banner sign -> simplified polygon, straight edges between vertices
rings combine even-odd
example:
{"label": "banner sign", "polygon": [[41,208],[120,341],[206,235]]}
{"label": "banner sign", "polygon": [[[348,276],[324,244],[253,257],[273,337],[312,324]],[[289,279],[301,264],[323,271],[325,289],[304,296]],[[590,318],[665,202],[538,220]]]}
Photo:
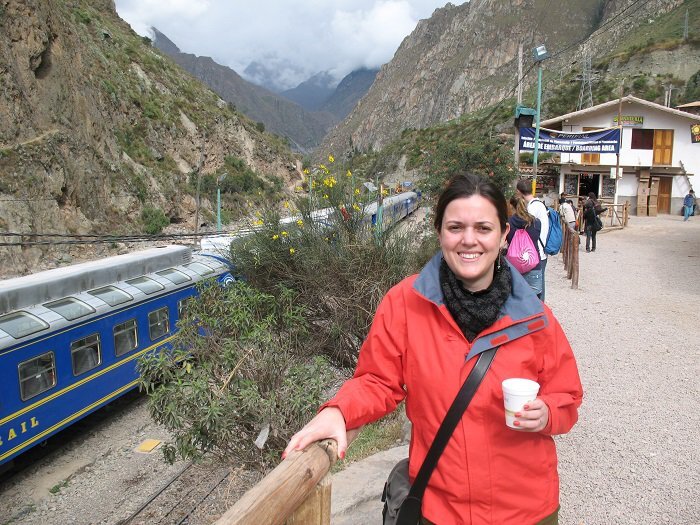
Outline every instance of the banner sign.
{"label": "banner sign", "polygon": [[[621,125],[624,127],[643,127],[644,121],[644,116],[639,116],[621,115]],[[613,118],[613,125],[616,126],[618,125],[618,118],[616,114]]]}
{"label": "banner sign", "polygon": [[693,124],[695,125],[691,125],[691,143],[700,143],[700,124]]}
{"label": "banner sign", "polygon": [[[588,153],[619,153],[620,128],[612,128],[596,131],[571,133],[539,128],[538,152]],[[520,150],[534,150],[535,142],[535,128],[520,128]]]}

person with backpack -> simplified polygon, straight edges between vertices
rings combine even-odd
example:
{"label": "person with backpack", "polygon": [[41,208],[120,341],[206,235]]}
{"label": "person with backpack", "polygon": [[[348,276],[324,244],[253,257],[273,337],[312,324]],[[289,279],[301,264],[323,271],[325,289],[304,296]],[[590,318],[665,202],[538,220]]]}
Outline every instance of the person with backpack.
{"label": "person with backpack", "polygon": [[545,278],[547,262],[547,254],[545,248],[550,228],[550,221],[547,207],[544,202],[534,197],[532,193],[531,184],[530,180],[520,179],[516,185],[516,189],[519,195],[526,201],[528,213],[536,218],[540,221],[541,225],[539,240],[537,246],[541,260],[540,264],[542,288],[541,293],[537,296],[543,301],[545,300],[546,282]]}
{"label": "person with backpack", "polygon": [[[538,244],[541,230],[541,221],[527,212],[527,206],[524,199],[516,193],[509,200],[510,215],[508,219],[510,229],[507,235],[508,249],[506,257],[520,272],[525,280],[539,297],[542,291],[542,279],[541,262],[539,258],[539,252],[536,248]],[[521,262],[525,259],[520,252],[529,253],[531,249],[536,260],[529,264]],[[519,242],[515,235],[522,231],[530,242]],[[511,254],[512,249],[518,246],[522,247],[515,253]],[[516,257],[515,263],[511,257]]]}
{"label": "person with backpack", "polygon": [[599,218],[598,219],[599,210],[608,209],[602,207],[600,203],[597,201],[595,193],[590,192],[587,199],[584,204],[583,209],[583,217],[585,226],[586,242],[586,252],[594,252],[596,249],[596,233],[602,228],[602,224]]}

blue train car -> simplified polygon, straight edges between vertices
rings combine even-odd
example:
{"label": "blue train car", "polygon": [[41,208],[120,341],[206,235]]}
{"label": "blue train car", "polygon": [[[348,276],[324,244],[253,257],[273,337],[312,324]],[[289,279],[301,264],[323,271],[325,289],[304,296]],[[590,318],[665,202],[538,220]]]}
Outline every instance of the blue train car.
{"label": "blue train car", "polygon": [[196,294],[196,283],[211,277],[225,283],[233,280],[228,263],[218,257],[192,253],[190,249],[182,246],[166,246],[52,270],[0,282],[0,465],[6,462],[132,389],[138,385],[137,359],[145,353],[169,343],[188,299]]}

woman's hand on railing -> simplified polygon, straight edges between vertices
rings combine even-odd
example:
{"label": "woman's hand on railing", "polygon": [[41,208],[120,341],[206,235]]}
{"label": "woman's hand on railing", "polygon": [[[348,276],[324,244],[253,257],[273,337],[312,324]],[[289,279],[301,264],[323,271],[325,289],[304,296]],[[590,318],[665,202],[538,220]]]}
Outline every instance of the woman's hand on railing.
{"label": "woman's hand on railing", "polygon": [[292,437],[282,455],[283,460],[291,451],[300,451],[306,448],[311,443],[325,439],[333,439],[337,442],[338,448],[338,457],[343,460],[349,441],[353,440],[359,432],[359,428],[347,431],[344,418],[340,410],[335,407],[327,407],[320,412],[298,432]]}

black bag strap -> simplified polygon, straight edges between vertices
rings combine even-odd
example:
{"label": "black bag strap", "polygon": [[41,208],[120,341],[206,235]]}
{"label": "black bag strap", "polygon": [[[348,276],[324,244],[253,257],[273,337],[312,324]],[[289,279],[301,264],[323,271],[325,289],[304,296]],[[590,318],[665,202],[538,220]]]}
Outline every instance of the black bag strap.
{"label": "black bag strap", "polygon": [[396,525],[414,525],[418,523],[424,493],[431,475],[450,438],[489,368],[499,346],[485,351],[480,354],[474,367],[469,374],[452,404],[449,408],[406,498],[401,506],[397,518]]}

